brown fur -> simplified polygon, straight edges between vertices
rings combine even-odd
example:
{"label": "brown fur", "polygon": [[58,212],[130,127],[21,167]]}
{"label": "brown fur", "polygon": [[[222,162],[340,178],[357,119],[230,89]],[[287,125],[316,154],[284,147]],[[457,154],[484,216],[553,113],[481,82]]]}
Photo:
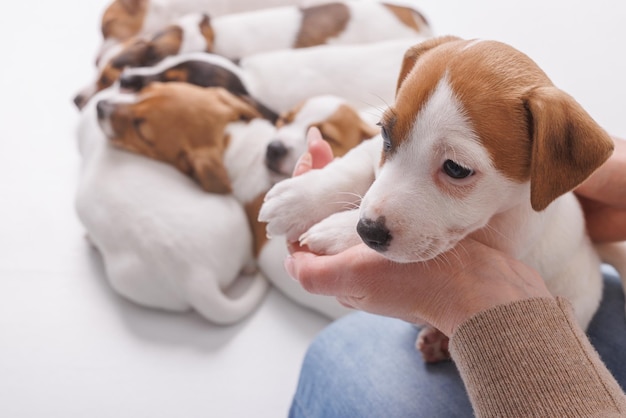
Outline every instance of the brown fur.
{"label": "brown fur", "polygon": [[294,43],[294,48],[302,48],[325,44],[329,39],[341,34],[346,27],[350,19],[349,9],[345,4],[337,3],[329,3],[302,9],[302,18],[301,27]]}
{"label": "brown fur", "polygon": [[[307,127],[307,129],[312,126],[317,127],[320,131],[324,140],[330,144],[334,157],[339,157],[344,155],[351,149],[363,141],[372,137],[379,133],[379,129],[370,125],[361,119],[357,112],[347,105],[342,105],[332,116],[325,120]],[[306,102],[305,100],[290,110],[282,114],[275,124],[277,128],[293,123],[296,117]]]}
{"label": "brown fur", "polygon": [[206,192],[229,193],[231,188],[226,169],[223,164],[222,157],[227,144],[225,129],[228,123],[240,120],[249,120],[260,116],[256,110],[223,88],[204,88],[184,83],[152,83],[143,90],[134,104],[116,104],[110,116],[110,122],[117,136],[111,140],[116,146],[170,164],[196,180]]}
{"label": "brown fur", "polygon": [[177,54],[179,51],[183,41],[183,31],[178,25],[171,25],[156,33],[150,40],[148,53],[143,64],[146,65],[154,65],[166,57]]}
{"label": "brown fur", "polygon": [[357,113],[351,108],[343,104],[330,118],[318,124],[314,124],[320,131],[323,137],[330,145],[333,151],[333,155],[337,157],[343,156],[351,149],[363,141],[376,135],[380,131],[376,128],[371,126],[361,119]]}
{"label": "brown fur", "polygon": [[147,11],[149,0],[114,0],[107,8],[103,14],[101,22],[101,29],[104,39],[112,38],[121,41],[127,40],[140,32],[142,28],[144,19]]}
{"label": "brown fur", "polygon": [[508,178],[520,182],[531,180],[531,202],[534,210],[541,210],[559,196],[573,189],[605,161],[612,152],[613,142],[603,129],[569,96],[556,88],[535,63],[522,53],[505,44],[483,41],[464,49],[471,42],[449,37],[426,41],[407,52],[398,83],[396,105],[388,110],[383,118],[383,124],[388,132],[394,149],[402,141],[410,140],[409,135],[416,116],[440,80],[446,75],[457,98],[462,104],[472,127],[491,156],[496,168]]}
{"label": "brown fur", "polygon": [[428,22],[424,16],[416,10],[406,7],[390,4],[382,4],[387,8],[406,26],[413,29],[418,32],[421,32],[427,29],[429,25]]}
{"label": "brown fur", "polygon": [[145,40],[138,38],[132,38],[124,42],[125,45],[121,51],[107,62],[102,68],[96,84],[96,91],[100,91],[110,86],[118,80],[124,68],[131,66],[139,66],[145,61],[148,50],[148,44]]}
{"label": "brown fur", "polygon": [[244,207],[254,238],[253,254],[255,258],[259,255],[260,251],[268,240],[266,229],[266,223],[259,222],[258,219],[260,209],[264,201],[265,193],[263,193],[254,199],[246,204]]}

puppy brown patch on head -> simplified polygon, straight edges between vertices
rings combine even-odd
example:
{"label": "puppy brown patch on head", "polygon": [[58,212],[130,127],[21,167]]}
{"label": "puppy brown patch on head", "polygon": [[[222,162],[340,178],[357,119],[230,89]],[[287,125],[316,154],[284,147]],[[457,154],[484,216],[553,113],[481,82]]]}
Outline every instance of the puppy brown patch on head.
{"label": "puppy brown patch on head", "polygon": [[351,149],[363,141],[372,137],[378,134],[379,130],[363,121],[353,109],[346,105],[341,105],[336,112],[327,119],[321,123],[313,125],[319,129],[324,139],[330,144],[333,151],[333,155],[337,157],[345,155]]}
{"label": "puppy brown patch on head", "polygon": [[171,164],[197,181],[206,191],[216,193],[228,193],[231,189],[222,159],[228,140],[225,134],[227,123],[261,116],[255,109],[222,88],[203,88],[189,84],[172,82],[173,83],[152,83],[142,90],[134,103],[116,104],[110,116],[110,124],[113,131],[111,139],[116,146]]}
{"label": "puppy brown patch on head", "polygon": [[509,179],[518,182],[531,181],[531,204],[535,210],[541,210],[558,197],[574,188],[594,171],[610,155],[613,144],[610,138],[572,98],[555,87],[545,73],[526,55],[505,44],[492,41],[467,41],[449,37],[429,40],[407,51],[398,83],[395,106],[387,110],[383,118],[383,127],[393,147],[409,138],[411,130],[419,112],[441,81],[450,87],[453,95],[452,100],[457,102],[481,145],[487,150],[496,169]]}
{"label": "puppy brown patch on head", "polygon": [[391,4],[386,4],[382,4],[391,11],[403,24],[417,32],[421,32],[428,31],[429,24],[425,17],[421,13],[416,10],[409,7],[405,7]]}
{"label": "puppy brown patch on head", "polygon": [[133,38],[125,42],[125,45],[121,51],[109,60],[100,71],[100,75],[96,83],[96,91],[100,91],[110,86],[119,79],[123,69],[127,67],[134,67],[142,65],[144,63],[148,49],[148,45],[146,41],[138,38]]}
{"label": "puppy brown patch on head", "polygon": [[140,32],[147,12],[149,0],[114,0],[107,8],[103,14],[101,22],[101,29],[104,39],[112,38],[121,41],[128,39]]}
{"label": "puppy brown patch on head", "polygon": [[329,39],[337,36],[344,31],[350,19],[350,14],[349,9],[345,4],[339,3],[329,3],[300,9],[302,13],[301,27],[294,44],[294,48],[302,48],[325,44]]}
{"label": "puppy brown patch on head", "polygon": [[144,64],[147,65],[153,65],[160,61],[164,58],[178,53],[182,44],[183,38],[183,31],[178,25],[171,25],[156,33],[149,42]]}

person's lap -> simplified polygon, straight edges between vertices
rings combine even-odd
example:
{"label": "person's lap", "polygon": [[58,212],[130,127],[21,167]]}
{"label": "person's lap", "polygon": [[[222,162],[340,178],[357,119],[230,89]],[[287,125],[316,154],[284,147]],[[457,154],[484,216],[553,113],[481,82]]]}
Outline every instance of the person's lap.
{"label": "person's lap", "polygon": [[[400,320],[373,315],[361,312],[356,312],[334,322],[319,334],[310,346],[303,363],[300,379],[290,412],[290,417],[419,417],[473,417],[470,403],[463,384],[453,361],[431,365],[425,364],[414,347],[418,331],[416,327]],[[612,274],[605,274],[605,289],[602,303],[588,330],[590,340],[620,384],[626,391],[626,363],[622,354],[626,348],[626,320],[624,312],[624,296],[619,278]]]}

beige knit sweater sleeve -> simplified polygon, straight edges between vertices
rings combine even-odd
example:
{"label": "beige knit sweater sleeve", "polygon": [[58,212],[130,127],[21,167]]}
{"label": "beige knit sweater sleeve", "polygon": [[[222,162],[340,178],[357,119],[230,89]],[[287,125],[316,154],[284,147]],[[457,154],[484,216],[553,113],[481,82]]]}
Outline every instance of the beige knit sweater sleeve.
{"label": "beige knit sweater sleeve", "polygon": [[478,314],[462,324],[451,338],[450,351],[466,385],[476,416],[485,417],[626,417],[626,396],[604,365],[573,317],[571,305],[565,299],[537,298],[497,307]]}

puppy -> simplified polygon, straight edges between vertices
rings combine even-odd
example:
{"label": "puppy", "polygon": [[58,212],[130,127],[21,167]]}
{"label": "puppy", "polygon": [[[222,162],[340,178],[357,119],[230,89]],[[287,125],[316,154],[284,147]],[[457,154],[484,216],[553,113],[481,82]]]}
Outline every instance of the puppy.
{"label": "puppy", "polygon": [[195,53],[169,57],[153,67],[125,69],[120,79],[121,87],[137,90],[153,81],[184,81],[204,86],[221,85],[222,78],[235,85],[243,86],[248,95],[271,111],[278,114],[288,111],[311,97],[329,94],[341,97],[358,110],[365,110],[378,105],[392,102],[396,80],[395,74],[399,71],[404,51],[416,42],[414,37],[361,45],[330,45],[293,50],[284,50],[258,54],[244,58],[237,65],[218,55],[207,53]]}
{"label": "puppy", "polygon": [[170,55],[192,52],[211,52],[236,60],[253,54],[281,49],[302,48],[327,44],[352,44],[367,43],[400,38],[431,35],[431,31],[425,18],[414,8],[370,1],[337,1],[308,7],[290,6],[278,7],[209,18],[207,14],[197,13],[184,16],[162,30],[150,41],[156,61]]}
{"label": "puppy", "polygon": [[107,280],[117,293],[140,305],[172,311],[195,310],[208,320],[218,324],[231,324],[239,321],[254,311],[264,298],[269,286],[267,281],[260,273],[250,274],[254,265],[252,237],[245,212],[233,196],[204,193],[193,181],[168,165],[121,150],[111,144],[99,126],[96,104],[101,100],[131,101],[132,97],[127,97],[110,88],[101,92],[86,106],[81,115],[78,133],[79,148],[82,158],[81,176],[75,198],[75,204],[78,216],[88,233],[90,240],[102,255]]}
{"label": "puppy", "polygon": [[104,41],[102,50],[106,50],[110,46],[138,35],[153,32],[171,23],[174,19],[193,12],[206,12],[214,16],[245,11],[255,9],[287,5],[299,3],[294,0],[265,0],[261,2],[253,2],[245,0],[113,0],[109,6],[104,10],[101,21],[101,30]]}
{"label": "puppy", "polygon": [[[227,173],[227,178],[215,175],[216,169],[199,171],[195,178],[204,177],[201,183],[206,191],[221,192],[224,188],[215,186],[226,181],[236,199],[245,207],[254,240],[254,254],[260,269],[276,286],[293,300],[334,319],[348,312],[331,297],[314,297],[304,292],[287,276],[282,267],[282,261],[287,254],[284,239],[279,238],[269,243],[265,231],[265,224],[258,222],[258,212],[265,193],[274,183],[276,176],[267,169],[264,162],[267,145],[276,135],[276,129],[268,121],[258,118],[248,122],[235,120],[230,113],[238,113],[238,107],[229,112],[219,112],[225,126],[222,133],[215,126],[217,122],[206,123],[197,119],[203,119],[216,110],[214,93],[229,94],[214,88],[205,88],[179,83],[152,83],[131,100],[112,99],[98,102],[100,123],[112,143],[118,147],[154,159],[166,162],[184,172],[184,167],[179,166],[177,159],[170,157],[184,155],[181,159],[193,162],[202,161],[201,168],[209,165],[222,166]],[[227,143],[224,152],[214,152],[211,159],[206,160],[206,144],[201,147],[194,146],[193,138],[211,139],[212,148],[222,150]],[[172,121],[176,121],[178,129],[172,129]],[[305,132],[304,127],[301,133],[303,143]],[[247,113],[241,112],[240,117],[246,117]],[[222,161],[216,161],[221,154]],[[238,100],[233,95],[230,100]]]}
{"label": "puppy", "polygon": [[275,139],[268,144],[265,161],[268,168],[274,172],[285,177],[290,176],[300,155],[307,149],[304,134],[309,128],[314,127],[319,129],[324,140],[329,143],[335,156],[342,156],[364,140],[375,136],[380,131],[372,124],[365,120],[375,114],[374,110],[359,113],[342,98],[331,95],[314,96],[281,116],[276,123],[278,129]]}
{"label": "puppy", "polygon": [[[403,263],[429,260],[453,248],[465,237],[470,237],[518,258],[539,271],[552,293],[570,299],[581,327],[586,328],[599,304],[602,288],[599,257],[586,234],[582,211],[572,190],[604,162],[612,152],[613,142],[572,97],[556,88],[540,68],[526,56],[509,46],[496,42],[443,37],[423,42],[407,51],[399,74],[395,104],[385,111],[380,123],[381,135],[367,141],[323,169],[278,183],[267,195],[259,219],[268,223],[267,232],[273,236],[285,234],[289,241],[298,240],[318,253],[334,253],[361,241],[391,260]],[[437,361],[448,357],[443,334],[433,339],[432,329],[423,330],[418,345],[427,361]],[[360,205],[360,210],[346,210],[346,204]]]}

